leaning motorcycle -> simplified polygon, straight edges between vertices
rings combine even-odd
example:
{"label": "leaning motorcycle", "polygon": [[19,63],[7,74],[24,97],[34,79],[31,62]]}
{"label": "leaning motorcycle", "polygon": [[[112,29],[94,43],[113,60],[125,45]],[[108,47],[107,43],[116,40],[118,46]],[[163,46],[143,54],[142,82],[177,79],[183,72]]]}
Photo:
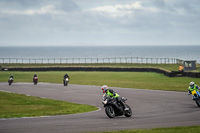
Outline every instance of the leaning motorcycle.
{"label": "leaning motorcycle", "polygon": [[11,85],[13,82],[13,78],[11,78],[8,80],[8,84]]}
{"label": "leaning motorcycle", "polygon": [[64,86],[67,86],[69,81],[69,78],[65,78],[64,80],[63,78],[63,82]]}
{"label": "leaning motorcycle", "polygon": [[33,80],[34,85],[37,85],[38,81],[38,77],[34,77]]}
{"label": "leaning motorcycle", "polygon": [[196,103],[199,108],[200,106],[200,92],[195,90],[193,90],[192,92],[191,90],[192,98]]}
{"label": "leaning motorcycle", "polygon": [[128,99],[126,99],[123,97],[122,96],[122,101],[126,107],[127,109],[125,110],[122,105],[118,102],[117,102],[116,98],[111,97],[107,97],[105,93],[102,98],[102,104],[103,104],[105,108],[105,112],[108,117],[110,118],[114,118],[116,116],[123,116],[123,115],[127,117],[131,117],[132,115],[132,111],[129,105],[127,105],[125,101]]}

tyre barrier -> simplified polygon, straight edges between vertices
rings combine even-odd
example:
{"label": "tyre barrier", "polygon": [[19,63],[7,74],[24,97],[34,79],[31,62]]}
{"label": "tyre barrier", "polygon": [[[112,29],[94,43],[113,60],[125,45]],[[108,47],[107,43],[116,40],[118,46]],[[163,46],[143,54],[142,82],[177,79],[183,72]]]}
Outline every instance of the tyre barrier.
{"label": "tyre barrier", "polygon": [[1,71],[101,71],[118,72],[154,72],[158,73],[163,74],[166,76],[171,77],[185,77],[200,78],[200,73],[198,72],[187,72],[171,71],[172,72],[167,71],[157,68],[120,68],[102,67],[48,67],[46,68],[2,68]]}

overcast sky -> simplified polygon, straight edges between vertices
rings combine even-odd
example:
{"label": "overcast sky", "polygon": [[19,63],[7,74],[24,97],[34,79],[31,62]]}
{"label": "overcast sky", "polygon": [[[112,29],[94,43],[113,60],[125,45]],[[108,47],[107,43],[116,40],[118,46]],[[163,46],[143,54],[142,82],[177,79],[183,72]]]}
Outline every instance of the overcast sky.
{"label": "overcast sky", "polygon": [[59,45],[68,46],[98,46],[137,45],[200,45],[200,0],[0,0],[0,46],[55,46]]}

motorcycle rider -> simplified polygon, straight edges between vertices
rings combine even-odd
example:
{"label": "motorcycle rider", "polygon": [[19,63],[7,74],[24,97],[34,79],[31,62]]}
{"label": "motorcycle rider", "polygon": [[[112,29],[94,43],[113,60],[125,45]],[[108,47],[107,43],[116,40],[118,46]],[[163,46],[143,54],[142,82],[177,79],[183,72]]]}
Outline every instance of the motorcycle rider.
{"label": "motorcycle rider", "polygon": [[37,74],[34,74],[33,78],[33,82],[34,82],[34,78],[37,77]]}
{"label": "motorcycle rider", "polygon": [[14,77],[12,73],[9,79],[10,81],[11,79],[14,80]]}
{"label": "motorcycle rider", "polygon": [[69,78],[70,78],[67,73],[64,75],[64,79]]}
{"label": "motorcycle rider", "polygon": [[[115,98],[118,103],[121,103],[122,107],[123,105],[124,110],[128,110],[128,107],[127,109],[124,103],[123,103],[121,98],[119,94],[118,94],[114,91],[111,89],[109,89],[107,85],[103,85],[101,88],[104,94],[105,92],[107,97],[111,97]],[[117,106],[119,109],[118,105]]]}
{"label": "motorcycle rider", "polygon": [[192,81],[193,82],[190,82],[188,89],[188,95],[190,95],[193,90],[197,90],[196,91],[200,90],[200,87],[197,85]]}

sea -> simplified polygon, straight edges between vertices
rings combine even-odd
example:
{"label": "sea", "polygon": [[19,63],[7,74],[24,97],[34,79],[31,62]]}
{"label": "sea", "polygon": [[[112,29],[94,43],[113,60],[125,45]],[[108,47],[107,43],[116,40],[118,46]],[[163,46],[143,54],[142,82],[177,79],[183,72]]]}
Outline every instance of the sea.
{"label": "sea", "polygon": [[103,58],[124,57],[134,57],[153,58],[174,58],[182,60],[196,60],[198,64],[199,62],[200,64],[200,47],[199,45],[193,46],[188,46],[190,45],[186,46],[36,46],[32,47],[30,46],[0,47],[0,58]]}

